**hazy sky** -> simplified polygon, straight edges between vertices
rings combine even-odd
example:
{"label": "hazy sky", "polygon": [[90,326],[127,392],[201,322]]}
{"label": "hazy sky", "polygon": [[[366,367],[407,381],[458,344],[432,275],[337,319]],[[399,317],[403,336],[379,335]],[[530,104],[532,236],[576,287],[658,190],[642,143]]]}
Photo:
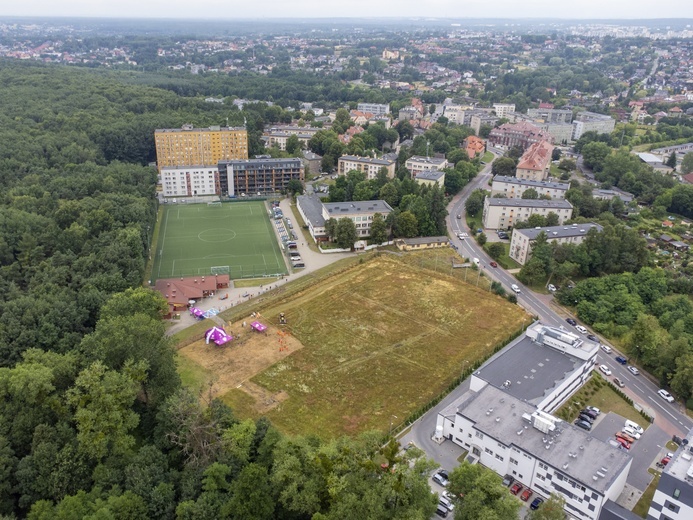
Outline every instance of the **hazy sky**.
{"label": "hazy sky", "polygon": [[576,2],[562,2],[554,0],[495,0],[491,1],[429,0],[265,0],[254,2],[243,0],[3,0],[0,4],[0,16],[55,16],[157,18],[210,18],[217,19],[299,17],[393,17],[508,18],[547,17],[568,19],[573,18],[693,18],[693,0],[580,0]]}

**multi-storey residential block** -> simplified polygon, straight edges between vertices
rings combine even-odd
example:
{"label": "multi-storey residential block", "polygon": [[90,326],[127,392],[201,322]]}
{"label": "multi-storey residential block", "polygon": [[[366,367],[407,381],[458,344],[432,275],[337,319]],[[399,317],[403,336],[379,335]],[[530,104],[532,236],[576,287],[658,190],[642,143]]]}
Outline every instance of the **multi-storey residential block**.
{"label": "multi-storey residential block", "polygon": [[405,167],[409,170],[413,177],[415,177],[421,173],[430,170],[440,170],[449,166],[449,164],[445,158],[417,156],[411,156],[405,163]]}
{"label": "multi-storey residential block", "polygon": [[473,129],[476,135],[479,135],[482,126],[486,125],[492,127],[501,119],[493,113],[478,109],[473,110],[475,111],[469,111],[465,112],[465,124]]}
{"label": "multi-storey residential block", "polygon": [[299,133],[273,132],[268,132],[263,135],[262,138],[267,147],[277,147],[281,150],[285,151],[288,139],[293,135],[296,135],[300,143],[302,143],[304,147],[307,147],[309,140],[313,137],[314,133]]}
{"label": "multi-storey residential block", "polygon": [[568,143],[572,141],[573,125],[569,123],[544,123],[540,124],[536,123],[539,127],[553,137],[553,143]]}
{"label": "multi-storey residential block", "polygon": [[663,470],[648,512],[647,520],[687,520],[693,518],[693,430],[691,430],[684,441],[675,452]]}
{"label": "multi-storey residential block", "polygon": [[547,141],[544,140],[531,144],[520,158],[516,170],[516,176],[520,179],[542,181],[548,178],[554,146]]}
{"label": "multi-storey residential block", "polygon": [[209,128],[197,129],[190,125],[185,125],[180,129],[155,129],[155,142],[157,157],[157,165],[160,171],[165,167],[195,166],[200,165],[209,166],[216,165],[221,161],[248,158],[248,142],[246,128],[237,128],[213,126]]}
{"label": "multi-storey residential block", "polygon": [[411,120],[416,119],[422,116],[422,115],[416,107],[412,106],[406,106],[399,110],[398,117],[399,121]]}
{"label": "multi-storey residential block", "polygon": [[276,193],[286,189],[289,182],[294,179],[304,182],[304,168],[300,159],[295,158],[287,159],[257,159],[226,161],[220,162],[218,166],[219,170],[220,190],[222,195],[235,196]]}
{"label": "multi-storey residential block", "polygon": [[357,108],[358,111],[363,112],[370,113],[374,115],[385,115],[390,113],[390,108],[388,104],[362,103],[358,103]]}
{"label": "multi-storey residential block", "polygon": [[603,133],[610,133],[614,130],[616,121],[610,116],[586,111],[579,113],[573,123],[573,128],[572,139],[577,140],[586,132],[591,131],[595,131],[600,134]]}
{"label": "multi-storey residential block", "polygon": [[565,199],[565,195],[571,184],[556,182],[527,180],[514,177],[496,175],[493,179],[491,197],[497,197],[502,196],[510,199],[521,198],[524,191],[531,188],[536,190],[539,196],[545,195],[551,197],[551,199]]}
{"label": "multi-storey residential block", "polygon": [[189,167],[162,167],[160,176],[164,197],[185,197],[219,195],[219,174],[217,166],[191,166]]}
{"label": "multi-storey residential block", "polygon": [[535,125],[525,122],[507,123],[495,128],[490,132],[488,140],[495,146],[499,146],[507,148],[511,148],[515,146],[519,146],[526,150],[531,145],[540,141],[544,140],[550,143],[553,142],[553,138],[546,132]]}
{"label": "multi-storey residential block", "polygon": [[365,173],[368,179],[374,179],[382,168],[386,168],[387,172],[389,178],[394,178],[396,161],[387,159],[383,159],[344,155],[339,158],[338,163],[338,174],[343,175],[352,170],[356,170]]}
{"label": "multi-storey residential block", "polygon": [[506,104],[496,103],[492,105],[496,115],[500,118],[506,118],[515,113],[515,104]]}
{"label": "multi-storey residential block", "polygon": [[573,206],[566,200],[519,199],[494,198],[488,197],[484,201],[483,216],[483,224],[486,229],[507,229],[514,226],[516,222],[527,221],[532,214],[538,214],[545,217],[550,213],[555,213],[559,219],[559,225],[563,225],[566,221],[572,217]]}
{"label": "multi-storey residential block", "polygon": [[472,110],[472,106],[452,105],[445,105],[443,111],[443,115],[452,123],[460,125],[465,124],[465,113],[470,110]]}
{"label": "multi-storey residential block", "polygon": [[514,229],[512,235],[510,246],[509,256],[523,266],[531,258],[532,248],[533,244],[540,233],[544,233],[549,242],[556,242],[560,244],[570,244],[577,245],[583,242],[591,229],[595,229],[600,232],[603,230],[602,226],[592,223],[586,224],[574,224],[570,226],[552,226],[536,228],[520,229]]}
{"label": "multi-storey residential block", "polygon": [[543,108],[527,109],[527,115],[534,119],[538,119],[545,123],[572,123],[572,110],[567,109]]}
{"label": "multi-storey residential block", "polygon": [[303,156],[302,161],[308,173],[315,174],[321,171],[321,166],[322,156],[316,154],[308,150],[304,150],[302,154]]}
{"label": "multi-storey residential block", "polygon": [[417,183],[424,184],[433,185],[437,183],[440,187],[444,187],[445,176],[445,172],[438,170],[426,170],[421,172],[417,175],[414,178]]}

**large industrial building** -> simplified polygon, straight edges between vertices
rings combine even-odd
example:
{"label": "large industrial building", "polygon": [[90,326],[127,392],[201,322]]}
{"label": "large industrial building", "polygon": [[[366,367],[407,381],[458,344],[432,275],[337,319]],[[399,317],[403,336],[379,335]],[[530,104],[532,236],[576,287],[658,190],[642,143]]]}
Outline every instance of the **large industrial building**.
{"label": "large industrial building", "polygon": [[624,489],[632,460],[628,453],[592,436],[587,432],[550,414],[587,380],[597,363],[598,343],[591,342],[572,332],[536,323],[523,336],[494,356],[471,376],[469,390],[438,413],[435,437],[443,442],[450,441],[468,450],[467,460],[484,465],[500,475],[510,475],[545,499],[553,493],[565,498],[565,510],[573,519],[596,520],[607,500],[615,501]]}
{"label": "large industrial building", "polygon": [[160,173],[164,167],[215,166],[221,161],[248,158],[248,145],[247,132],[245,128],[238,128],[214,126],[207,128],[195,128],[191,125],[185,125],[179,129],[155,129],[155,142],[157,158],[157,166]]}

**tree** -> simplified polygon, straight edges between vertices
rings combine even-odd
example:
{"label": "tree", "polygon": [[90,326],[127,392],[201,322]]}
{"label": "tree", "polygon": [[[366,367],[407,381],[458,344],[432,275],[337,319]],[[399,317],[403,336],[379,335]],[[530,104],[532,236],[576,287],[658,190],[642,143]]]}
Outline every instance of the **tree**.
{"label": "tree", "polygon": [[693,152],[689,152],[685,154],[681,163],[681,167],[680,169],[682,174],[687,174],[693,172]]}
{"label": "tree", "polygon": [[493,175],[510,176],[515,176],[516,171],[517,161],[510,157],[502,157],[495,160],[492,165],[492,171]]}
{"label": "tree", "polygon": [[607,144],[600,142],[590,142],[583,147],[582,150],[583,161],[586,166],[596,172],[600,172],[604,167],[605,160],[611,153],[612,149]]}
{"label": "tree", "polygon": [[485,245],[487,241],[487,237],[485,233],[481,232],[476,237],[476,239],[479,245],[483,247]]}
{"label": "tree", "polygon": [[516,518],[520,508],[520,502],[513,498],[502,484],[500,478],[491,470],[477,464],[473,465],[465,461],[451,471],[449,481],[448,490],[455,503],[455,518],[459,520],[498,519],[505,519]]}
{"label": "tree", "polygon": [[372,242],[376,244],[383,243],[387,238],[387,225],[384,218],[382,214],[376,212],[371,223],[370,237]]}
{"label": "tree", "polygon": [[325,232],[330,240],[334,240],[336,235],[337,223],[337,219],[331,217],[325,221]]}
{"label": "tree", "polygon": [[522,194],[522,199],[532,199],[530,200],[538,199],[539,195],[536,189],[532,188],[527,188]]}
{"label": "tree", "polygon": [[673,169],[675,169],[677,165],[677,159],[676,152],[672,151],[671,155],[670,155],[665,164]]}
{"label": "tree", "polygon": [[550,158],[554,161],[557,161],[561,159],[562,153],[561,149],[555,146],[552,152],[552,157]]}
{"label": "tree", "polygon": [[567,158],[562,158],[564,159],[561,159],[558,165],[558,169],[562,170],[566,172],[570,172],[576,170],[577,166],[575,160]]}
{"label": "tree", "polygon": [[299,139],[297,135],[293,134],[288,137],[286,144],[286,152],[294,156],[302,150],[302,144]]}
{"label": "tree", "polygon": [[488,254],[495,260],[498,260],[505,252],[505,248],[503,244],[499,242],[493,242],[488,245],[487,250]]}
{"label": "tree", "polygon": [[468,215],[475,217],[482,209],[484,204],[485,194],[482,190],[475,190],[468,198],[464,205]]}
{"label": "tree", "polygon": [[292,179],[287,183],[287,187],[286,189],[289,194],[293,197],[297,195],[301,195],[304,193],[304,189],[303,184],[300,180],[296,179]]}
{"label": "tree", "polygon": [[524,518],[527,520],[565,520],[566,514],[564,510],[565,500],[562,496],[552,493],[549,498],[538,508],[529,512],[529,514]]}
{"label": "tree", "polygon": [[358,236],[355,224],[351,219],[345,217],[338,220],[335,232],[335,241],[340,248],[351,249],[356,241]]}
{"label": "tree", "polygon": [[403,211],[396,215],[394,223],[394,230],[397,237],[411,238],[418,236],[418,224],[416,216],[411,211]]}

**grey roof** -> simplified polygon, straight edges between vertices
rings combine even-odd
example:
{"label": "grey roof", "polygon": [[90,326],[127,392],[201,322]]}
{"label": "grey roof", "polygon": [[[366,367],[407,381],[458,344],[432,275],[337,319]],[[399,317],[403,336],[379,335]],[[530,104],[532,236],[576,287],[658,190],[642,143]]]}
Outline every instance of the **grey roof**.
{"label": "grey roof", "polygon": [[567,200],[559,199],[555,200],[533,199],[518,199],[498,198],[492,197],[494,198],[487,198],[486,200],[490,206],[530,207],[540,208],[541,207],[561,209],[571,209],[574,207]]}
{"label": "grey roof", "polygon": [[303,153],[303,157],[307,160],[321,160],[323,156],[320,156],[309,150],[304,150]]}
{"label": "grey roof", "polygon": [[221,161],[218,163],[221,165],[229,165],[239,169],[265,168],[269,167],[280,168],[297,168],[302,166],[300,159],[296,158],[268,159],[264,158],[262,159],[244,159]]}
{"label": "grey roof", "polygon": [[297,197],[297,204],[301,209],[313,228],[324,227],[325,220],[322,214],[322,203],[318,197],[314,195],[301,195]]}
{"label": "grey roof", "polygon": [[368,201],[336,202],[334,203],[324,203],[323,206],[331,217],[338,218],[342,214],[349,214],[362,213],[366,214],[379,213],[386,215],[390,213],[392,209],[387,202],[380,200],[370,200]]}
{"label": "grey roof", "polygon": [[412,161],[420,163],[425,163],[429,164],[438,165],[443,164],[447,160],[444,158],[431,157],[417,156],[411,156],[406,162]]}
{"label": "grey roof", "polygon": [[645,152],[641,152],[643,153],[637,153],[636,155],[644,162],[648,164],[660,164],[662,163],[662,159],[653,154]]}
{"label": "grey roof", "polygon": [[446,236],[436,236],[432,237],[421,237],[397,239],[408,245],[428,244],[443,243],[449,243],[450,239]]}
{"label": "grey roof", "polygon": [[[506,445],[514,445],[589,488],[604,494],[611,486],[616,478],[631,461],[630,454],[592,436],[580,428],[564,422],[557,423],[557,430],[552,434],[543,433],[526,422],[522,416],[536,411],[535,407],[490,385],[486,386],[471,398],[465,396],[459,400],[467,403],[456,412],[474,422],[476,429]],[[602,473],[605,477],[597,477],[597,472]]]}
{"label": "grey roof", "polygon": [[426,180],[437,181],[445,175],[445,172],[438,170],[426,170],[416,175],[416,180],[421,179]]}
{"label": "grey roof", "polygon": [[670,461],[667,465],[664,471],[667,474],[690,486],[693,486],[693,480],[688,475],[688,471],[692,471],[693,465],[692,457],[693,455],[689,447],[693,447],[693,429],[688,432],[686,439],[688,439],[688,443],[679,447]]}
{"label": "grey roof", "polygon": [[388,166],[394,163],[394,161],[375,158],[346,155],[340,157],[339,161],[350,161],[366,163]]}
{"label": "grey roof", "polygon": [[523,186],[542,187],[563,190],[567,191],[570,187],[570,183],[565,183],[545,181],[539,181],[524,179],[520,179],[516,177],[504,176],[497,175],[493,178],[493,182],[501,182],[515,184]]}
{"label": "grey roof", "polygon": [[536,343],[525,335],[510,347],[503,350],[484,365],[474,375],[499,388],[507,381],[512,382],[506,391],[515,397],[534,404],[540,403],[556,386],[564,381],[566,375],[572,372],[585,362],[582,360],[565,354],[557,350]]}
{"label": "grey roof", "polygon": [[592,191],[593,197],[598,198],[601,196],[608,198],[617,197],[621,198],[625,202],[629,202],[634,199],[634,195],[624,191],[615,189],[593,189]]}
{"label": "grey roof", "polygon": [[215,127],[201,128],[187,127],[182,128],[166,129],[156,129],[155,132],[167,133],[186,132],[215,132],[219,131],[223,132],[232,131],[246,131],[245,127]]}
{"label": "grey roof", "polygon": [[580,224],[568,226],[552,226],[536,228],[520,229],[513,230],[529,238],[529,240],[535,240],[540,233],[544,232],[549,240],[550,239],[565,238],[579,236],[586,236],[590,229],[595,228],[600,232],[604,229],[601,225],[593,223],[586,224]]}

